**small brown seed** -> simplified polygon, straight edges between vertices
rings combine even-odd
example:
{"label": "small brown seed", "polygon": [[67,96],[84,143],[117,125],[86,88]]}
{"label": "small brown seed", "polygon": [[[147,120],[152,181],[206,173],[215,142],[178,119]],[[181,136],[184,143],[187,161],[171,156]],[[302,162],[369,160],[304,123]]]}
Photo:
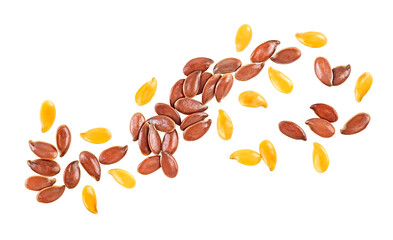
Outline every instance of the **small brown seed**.
{"label": "small brown seed", "polygon": [[184,130],[183,135],[184,140],[189,141],[194,141],[204,136],[209,129],[213,120],[209,119],[208,120],[200,121],[188,127]]}
{"label": "small brown seed", "polygon": [[57,200],[58,199],[62,196],[65,190],[65,185],[61,185],[63,186],[51,186],[41,190],[42,191],[39,191],[36,198],[38,202],[45,203],[50,203]]}
{"label": "small brown seed", "polygon": [[186,98],[193,98],[198,93],[200,84],[201,71],[195,71],[190,74],[187,77],[184,82],[183,87],[183,92]]}
{"label": "small brown seed", "polygon": [[338,115],[335,109],[329,105],[320,103],[316,104],[313,104],[310,108],[314,111],[317,116],[330,122],[336,122],[338,119]]}
{"label": "small brown seed", "polygon": [[208,80],[212,75],[210,72],[203,72],[201,75],[200,81],[200,85],[199,88],[198,93],[197,95],[201,94],[203,91],[204,87],[206,84],[206,83]]}
{"label": "small brown seed", "polygon": [[317,118],[313,118],[306,121],[305,124],[307,124],[313,132],[320,136],[325,138],[329,138],[333,136],[335,133],[335,129],[333,125],[328,121],[323,119]]}
{"label": "small brown seed", "polygon": [[152,125],[159,131],[166,132],[172,132],[175,128],[175,122],[170,118],[166,116],[162,115],[159,115],[152,117],[146,121],[148,122]]}
{"label": "small brown seed", "polygon": [[158,132],[154,126],[155,125],[150,125],[148,135],[148,141],[149,147],[153,154],[158,155],[161,151],[161,140],[160,136]]}
{"label": "small brown seed", "polygon": [[168,153],[164,152],[163,152],[161,157],[160,162],[162,169],[164,173],[167,177],[172,178],[176,177],[178,172],[178,166],[177,162],[173,156]]}
{"label": "small brown seed", "polygon": [[302,140],[306,141],[307,139],[306,135],[302,128],[295,123],[290,121],[281,121],[279,124],[279,130],[285,135],[291,138],[298,140]]}
{"label": "small brown seed", "polygon": [[73,161],[65,168],[63,178],[64,183],[66,187],[70,189],[75,188],[78,184],[80,180],[80,174],[79,161]]}
{"label": "small brown seed", "polygon": [[149,128],[150,124],[148,122],[144,122],[146,123],[141,127],[140,133],[139,131],[139,136],[138,143],[141,153],[146,156],[150,154],[151,152],[150,148],[149,147],[148,140],[148,136]]}
{"label": "small brown seed", "polygon": [[51,144],[44,142],[38,141],[34,141],[30,140],[29,142],[29,146],[32,152],[40,158],[45,159],[51,160],[55,159],[58,155],[57,149]]}
{"label": "small brown seed", "polygon": [[162,151],[173,155],[176,151],[178,146],[178,134],[176,130],[173,131],[173,132],[165,134],[162,143]]}
{"label": "small brown seed", "polygon": [[345,135],[350,135],[358,133],[365,129],[367,127],[369,123],[371,118],[369,114],[365,113],[359,113],[351,118],[348,122],[346,122],[344,126],[341,130],[341,133]]}
{"label": "small brown seed", "polygon": [[203,120],[208,117],[208,114],[204,112],[196,112],[198,113],[194,113],[186,117],[182,122],[180,126],[180,129],[183,131],[188,127],[194,124]]}
{"label": "small brown seed", "polygon": [[214,66],[213,73],[216,74],[221,74],[232,73],[236,71],[237,69],[241,67],[242,63],[239,59],[235,58],[227,58],[220,61]]}
{"label": "small brown seed", "polygon": [[87,151],[84,151],[80,153],[79,157],[79,161],[87,173],[97,181],[99,181],[101,176],[101,170],[99,162],[95,155]]}
{"label": "small brown seed", "polygon": [[45,176],[53,176],[59,173],[60,171],[60,167],[58,163],[52,160],[40,159],[36,159],[38,160],[31,160],[27,161],[28,166],[35,172],[38,174]]}
{"label": "small brown seed", "polygon": [[276,49],[276,48],[280,43],[280,41],[276,40],[271,40],[266,42],[265,42],[258,46],[252,53],[250,58],[251,62],[255,63],[262,62],[266,62],[274,53]]}
{"label": "small brown seed", "polygon": [[237,70],[235,74],[235,78],[240,81],[246,81],[251,79],[258,75],[260,73],[264,66],[264,63],[253,63],[245,65],[244,65]]}
{"label": "small brown seed", "polygon": [[342,84],[343,83],[347,80],[351,72],[351,67],[349,63],[348,65],[344,66],[339,66],[332,69],[333,78],[332,82],[333,86],[337,86]]}
{"label": "small brown seed", "polygon": [[206,71],[214,61],[211,59],[203,57],[200,57],[192,59],[191,60],[187,62],[183,69],[184,74],[187,76],[193,72],[198,70],[202,72]]}
{"label": "small brown seed", "polygon": [[202,103],[196,100],[187,98],[181,98],[175,102],[175,109],[181,113],[188,115],[189,115],[196,112],[202,112],[204,111],[209,107],[202,105]]}
{"label": "small brown seed", "polygon": [[331,67],[327,59],[326,59],[322,57],[317,57],[314,64],[314,70],[317,77],[321,82],[327,86],[332,86],[333,75]]}
{"label": "small brown seed", "polygon": [[124,146],[114,146],[102,151],[99,157],[99,162],[102,164],[107,165],[116,163],[122,159],[126,154],[128,150],[128,146],[126,145]]}
{"label": "small brown seed", "polygon": [[28,178],[27,178],[25,182],[25,187],[30,190],[35,191],[39,191],[43,189],[51,186],[55,184],[56,180],[55,178],[51,178],[40,176],[32,176]]}
{"label": "small brown seed", "polygon": [[181,123],[181,119],[179,114],[174,108],[167,104],[163,103],[156,103],[155,106],[155,111],[158,115],[162,115],[170,117],[177,125],[180,125]]}
{"label": "small brown seed", "polygon": [[215,91],[215,95],[217,102],[221,102],[229,93],[233,85],[233,81],[234,82],[232,74],[224,74],[218,81],[216,85]]}
{"label": "small brown seed", "polygon": [[153,156],[149,157],[144,160],[138,165],[137,170],[140,174],[147,175],[152,173],[159,169],[161,167],[160,162],[160,156]]}
{"label": "small brown seed", "polygon": [[275,54],[275,55],[270,58],[273,62],[280,64],[289,64],[294,62],[300,58],[301,56],[301,52],[298,48],[294,47],[290,47],[281,50]]}
{"label": "small brown seed", "polygon": [[71,142],[71,133],[69,129],[66,125],[62,125],[58,127],[56,135],[56,139],[57,147],[59,151],[60,155],[58,156],[62,157],[66,154],[70,146]]}
{"label": "small brown seed", "polygon": [[170,94],[170,104],[173,108],[174,106],[174,104],[178,99],[183,98],[185,97],[183,91],[183,86],[185,79],[180,79],[175,83],[171,89]]}
{"label": "small brown seed", "polygon": [[219,74],[214,74],[207,82],[203,90],[202,95],[202,104],[205,105],[212,99],[213,99],[215,95],[215,91],[216,85],[219,80],[221,77],[221,75]]}
{"label": "small brown seed", "polygon": [[133,141],[137,141],[139,136],[139,132],[141,128],[145,121],[145,117],[141,113],[137,112],[131,117],[130,126],[130,130],[133,140]]}

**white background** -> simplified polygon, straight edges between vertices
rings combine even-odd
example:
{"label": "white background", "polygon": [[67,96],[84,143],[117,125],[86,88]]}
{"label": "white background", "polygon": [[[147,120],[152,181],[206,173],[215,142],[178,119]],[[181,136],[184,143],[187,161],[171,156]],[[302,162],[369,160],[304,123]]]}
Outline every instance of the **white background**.
{"label": "white background", "polygon": [[[0,102],[1,106],[0,131],[1,160],[0,173],[0,230],[0,239],[293,239],[392,239],[393,207],[392,185],[393,181],[393,161],[391,153],[392,119],[392,80],[391,68],[392,53],[391,10],[386,1],[223,1],[219,2],[207,1],[4,1],[0,1]],[[129,133],[129,118],[137,111],[152,117],[155,102],[168,102],[169,91],[174,82],[183,77],[182,68],[189,59],[203,55],[218,61],[227,57],[238,57],[246,64],[252,50],[260,43],[276,38],[282,42],[278,49],[294,46],[302,50],[303,56],[291,65],[278,65],[269,61],[258,77],[246,82],[236,82],[228,97],[220,104],[210,102],[208,112],[213,120],[211,130],[198,142],[181,142],[175,156],[179,164],[179,175],[174,179],[165,178],[161,170],[147,177],[136,173],[136,167],[144,158]],[[25,179],[34,174],[26,164],[26,160],[36,158],[28,148],[28,139],[47,141],[55,144],[55,131],[60,124],[67,124],[72,131],[73,139],[68,155],[58,161],[62,169],[85,149],[97,155],[110,146],[129,144],[129,152],[121,162],[112,166],[102,166],[102,179],[97,183],[82,170],[81,183],[73,190],[67,189],[59,200],[50,204],[41,204],[35,201],[35,193],[24,188]],[[276,147],[278,158],[276,169],[271,173],[263,163],[253,167],[245,166],[229,159],[229,155],[237,149],[248,148],[258,150],[259,142],[268,138]],[[339,114],[339,121],[334,124],[337,134],[329,139],[322,139],[310,131],[303,121],[316,115],[308,108],[319,101],[334,106]],[[316,79],[313,69],[314,58],[325,56],[333,67],[350,63],[353,69],[350,78],[342,86],[328,88]],[[360,111],[371,114],[371,123],[364,132],[351,136],[340,135],[339,130],[346,121]],[[287,96],[274,89],[266,75],[269,65],[283,72],[294,82],[294,91]],[[39,112],[41,102],[50,98],[57,107],[57,118],[51,130],[43,135],[40,131]],[[328,38],[328,45],[319,49],[306,48],[296,40],[294,33],[311,30],[323,32]],[[330,167],[323,175],[313,169],[311,154],[313,141],[321,142],[330,156]],[[244,90],[256,90],[268,100],[268,108],[251,109],[240,106],[236,97]],[[157,93],[148,105],[138,108],[133,99],[138,88],[153,77],[158,79]],[[104,145],[94,145],[81,140],[79,133],[95,127],[108,127],[114,137]],[[280,120],[291,120],[303,127],[309,137],[307,142],[290,139],[279,132],[277,125]],[[216,119],[219,108],[225,110],[233,120],[234,132],[232,140],[224,141],[217,136]],[[368,70],[374,77],[372,88],[360,104],[354,100],[354,86],[358,77]],[[244,23],[252,25],[253,37],[248,48],[241,53],[236,53],[234,41],[237,28]],[[133,189],[124,189],[106,172],[112,168],[124,168],[135,176],[138,185]],[[81,198],[82,187],[87,184],[94,186],[98,199],[98,215],[93,215],[84,208]],[[62,184],[62,172],[58,176],[58,184]]]}

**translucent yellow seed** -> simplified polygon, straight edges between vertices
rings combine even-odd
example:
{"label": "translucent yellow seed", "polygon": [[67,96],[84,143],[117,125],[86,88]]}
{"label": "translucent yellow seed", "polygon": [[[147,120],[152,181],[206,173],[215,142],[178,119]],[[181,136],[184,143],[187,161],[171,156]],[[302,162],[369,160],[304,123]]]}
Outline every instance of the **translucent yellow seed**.
{"label": "translucent yellow seed", "polygon": [[122,186],[129,189],[135,187],[136,183],[135,179],[132,174],[131,175],[128,171],[121,169],[112,169],[107,172],[115,179],[116,183],[117,182]]}
{"label": "translucent yellow seed", "polygon": [[137,105],[141,106],[146,104],[149,103],[155,94],[157,87],[157,80],[154,78],[151,79],[151,80],[142,85],[135,95],[135,100],[137,104]]}
{"label": "translucent yellow seed", "polygon": [[300,42],[306,46],[314,48],[319,48],[325,46],[327,43],[327,37],[323,34],[319,32],[315,32],[309,31],[311,32],[296,33],[296,37],[298,40]]}
{"label": "translucent yellow seed", "polygon": [[110,140],[112,136],[111,132],[108,129],[104,128],[93,128],[95,129],[91,129],[86,132],[80,134],[81,137],[85,140],[91,143],[97,144],[101,144],[106,142]]}
{"label": "translucent yellow seed", "polygon": [[261,160],[261,156],[258,152],[248,149],[241,149],[243,150],[238,150],[234,152],[230,155],[230,159],[234,159],[238,161],[239,163],[250,166],[257,165]]}
{"label": "translucent yellow seed", "polygon": [[56,114],[56,110],[55,106],[53,102],[49,100],[47,100],[42,103],[40,111],[41,131],[44,133],[48,131],[52,126],[55,120]]}
{"label": "translucent yellow seed", "polygon": [[237,52],[240,52],[244,50],[249,44],[251,40],[252,36],[252,30],[250,25],[246,24],[240,26],[237,32],[235,40],[236,48]]}
{"label": "translucent yellow seed", "polygon": [[263,96],[256,92],[252,91],[244,91],[246,92],[242,92],[239,96],[239,101],[241,105],[254,108],[261,107],[267,108],[267,103]]}
{"label": "translucent yellow seed", "polygon": [[93,213],[96,214],[98,213],[97,206],[97,201],[95,192],[93,187],[89,185],[87,185],[83,188],[82,195],[82,199],[84,204],[87,209],[88,210]]}
{"label": "translucent yellow seed", "polygon": [[273,144],[268,140],[265,140],[261,142],[259,146],[259,151],[266,165],[269,167],[270,171],[273,171],[275,168],[277,162],[277,158],[276,151]]}
{"label": "translucent yellow seed", "polygon": [[233,131],[233,124],[230,118],[226,112],[220,109],[219,112],[217,119],[217,127],[218,135],[224,140],[228,140],[231,138]]}
{"label": "translucent yellow seed", "polygon": [[328,168],[329,164],[329,160],[328,155],[326,151],[323,146],[316,142],[314,142],[313,145],[314,146],[313,153],[313,163],[314,167],[317,172],[321,173],[325,172]]}
{"label": "translucent yellow seed", "polygon": [[373,78],[370,72],[364,72],[358,79],[355,88],[355,97],[357,101],[357,102],[361,102],[363,98],[367,93],[371,87],[371,86],[373,82]]}
{"label": "translucent yellow seed", "polygon": [[269,77],[271,82],[276,89],[281,92],[287,94],[291,93],[293,89],[293,84],[291,80],[285,75],[281,72],[272,68],[273,67],[269,67],[268,72]]}

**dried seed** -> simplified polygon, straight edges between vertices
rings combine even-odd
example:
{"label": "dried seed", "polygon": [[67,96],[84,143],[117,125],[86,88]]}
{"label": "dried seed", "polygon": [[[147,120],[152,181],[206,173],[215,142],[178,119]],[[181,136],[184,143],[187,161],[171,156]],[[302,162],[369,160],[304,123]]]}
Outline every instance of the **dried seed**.
{"label": "dried seed", "polygon": [[327,59],[326,59],[322,57],[317,57],[314,64],[314,70],[317,77],[321,82],[327,86],[332,86],[333,74],[331,67]]}
{"label": "dried seed", "polygon": [[152,79],[141,86],[135,95],[135,101],[139,107],[146,104],[149,103],[154,96],[157,88],[157,80],[154,78],[152,78]]}
{"label": "dried seed", "polygon": [[253,63],[245,65],[244,65],[237,70],[235,74],[235,78],[240,81],[247,81],[253,78],[259,74],[263,68],[264,67],[264,63]]}
{"label": "dried seed", "polygon": [[218,82],[221,77],[221,75],[219,74],[215,74],[208,80],[203,90],[202,95],[202,104],[204,105],[212,99],[214,98],[215,94],[215,90],[217,82]]}
{"label": "dried seed", "polygon": [[294,62],[300,58],[301,56],[301,52],[298,48],[294,47],[290,47],[281,50],[275,54],[275,55],[270,58],[273,62],[280,64],[289,64]]}
{"label": "dried seed", "polygon": [[198,112],[190,115],[183,119],[183,120],[180,126],[180,129],[183,131],[188,127],[198,122],[203,120],[208,117],[208,114],[204,112]]}
{"label": "dried seed", "polygon": [[339,66],[332,69],[333,78],[332,82],[333,86],[337,86],[340,85],[345,82],[348,78],[351,72],[351,67],[349,64],[345,66]]}
{"label": "dried seed", "polygon": [[218,81],[216,85],[215,91],[215,95],[217,102],[221,102],[229,93],[233,85],[233,81],[234,82],[232,74],[224,74]]}
{"label": "dried seed", "polygon": [[101,170],[100,165],[97,158],[96,159],[95,155],[87,151],[82,151],[79,156],[79,160],[82,166],[88,174],[92,177],[97,181],[99,181],[101,176]]}
{"label": "dried seed", "polygon": [[239,101],[242,106],[250,107],[254,108],[261,107],[267,108],[267,103],[263,96],[256,92],[252,91],[244,91],[246,92],[242,92],[239,96]]}
{"label": "dried seed", "polygon": [[187,76],[193,72],[195,71],[199,71],[203,72],[207,70],[214,61],[211,59],[203,57],[199,57],[197,58],[191,59],[191,60],[187,62],[183,69],[183,73]]}
{"label": "dried seed", "polygon": [[201,75],[200,80],[200,84],[199,89],[197,95],[201,94],[202,93],[205,86],[207,82],[212,75],[210,72],[203,72]]}
{"label": "dried seed", "polygon": [[82,193],[82,198],[84,205],[88,211],[93,212],[91,213],[96,214],[98,213],[97,208],[97,200],[95,192],[93,187],[89,185],[87,185],[83,188]]}
{"label": "dried seed", "polygon": [[63,194],[65,190],[65,186],[63,185],[61,186],[51,186],[46,188],[39,191],[36,198],[38,202],[45,203],[50,203],[55,201],[60,198]]}
{"label": "dried seed", "polygon": [[237,52],[241,52],[242,51],[247,47],[251,40],[252,36],[252,30],[250,26],[251,25],[245,24],[241,26],[240,26],[238,30],[236,35],[235,42]]}
{"label": "dried seed", "polygon": [[117,182],[122,186],[129,189],[135,187],[136,183],[135,179],[132,174],[125,170],[121,169],[112,169],[107,172],[115,179],[116,183]]}
{"label": "dried seed", "polygon": [[55,120],[56,114],[56,110],[55,106],[53,102],[49,100],[47,100],[42,103],[40,111],[41,131],[44,133],[48,131],[52,126]]}
{"label": "dried seed", "polygon": [[232,137],[233,131],[233,125],[232,121],[226,112],[220,109],[219,112],[217,119],[217,127],[218,135],[224,140],[228,140]]}
{"label": "dried seed", "polygon": [[273,144],[268,140],[265,140],[261,142],[259,146],[259,151],[262,158],[267,166],[269,167],[270,171],[273,171],[275,168],[277,161],[277,156],[276,151]]}
{"label": "dried seed", "polygon": [[153,154],[158,155],[161,151],[161,140],[160,136],[158,132],[154,126],[155,125],[150,125],[148,135],[148,141],[149,147]]}
{"label": "dried seed", "polygon": [[45,176],[53,176],[59,173],[60,171],[60,167],[58,163],[52,160],[40,159],[36,159],[38,160],[28,160],[27,163],[30,168],[35,172],[38,174]]}
{"label": "dried seed", "polygon": [[183,86],[183,92],[186,98],[193,98],[197,94],[199,90],[200,84],[201,71],[195,71],[191,73],[190,73],[185,80]]}
{"label": "dried seed", "polygon": [[57,130],[56,139],[57,147],[59,151],[60,155],[60,157],[63,157],[67,152],[70,146],[71,142],[71,133],[69,129],[66,125],[61,125]]}
{"label": "dried seed", "polygon": [[370,72],[364,72],[358,79],[355,88],[355,97],[357,101],[357,102],[361,102],[363,98],[367,93],[371,87],[371,86],[373,82],[373,78]]}
{"label": "dried seed", "polygon": [[258,152],[248,149],[242,149],[234,152],[230,155],[230,159],[234,159],[238,161],[240,163],[245,165],[252,166],[257,165],[261,160],[261,156]]}
{"label": "dried seed", "polygon": [[185,97],[183,91],[183,86],[185,79],[180,79],[175,83],[171,89],[170,94],[170,104],[173,108],[175,103],[178,99],[183,98]]}
{"label": "dried seed", "polygon": [[326,171],[329,165],[329,159],[326,151],[323,146],[318,143],[314,142],[313,145],[314,149],[313,150],[313,163],[314,167],[317,172],[322,173]]}
{"label": "dried seed", "polygon": [[323,119],[317,118],[313,118],[306,121],[305,124],[307,124],[313,132],[322,137],[327,138],[332,137],[335,133],[335,129],[333,125],[328,121]]}
{"label": "dried seed", "polygon": [[227,58],[220,61],[215,65],[213,70],[213,74],[221,74],[232,73],[234,72],[241,67],[242,63],[239,59],[235,58]]}
{"label": "dried seed", "polygon": [[35,191],[39,191],[43,189],[51,186],[55,184],[56,183],[56,179],[55,178],[51,178],[40,176],[32,176],[28,178],[27,178],[25,182],[25,187],[30,190]]}
{"label": "dried seed", "polygon": [[148,137],[149,127],[151,125],[147,122],[145,122],[144,125],[143,124],[139,133],[138,143],[141,153],[146,156],[150,154],[151,152],[150,147],[149,149]]}
{"label": "dried seed", "polygon": [[262,62],[266,62],[274,53],[276,49],[276,48],[280,43],[280,41],[276,40],[271,40],[266,42],[265,42],[258,46],[252,53],[250,57],[251,62],[256,63]]}
{"label": "dried seed", "polygon": [[308,32],[296,33],[296,36],[297,40],[306,46],[314,48],[319,48],[325,46],[327,43],[327,37],[323,34],[319,32],[315,32],[312,31]]}
{"label": "dried seed", "polygon": [[298,140],[302,140],[306,141],[307,139],[306,135],[302,128],[295,123],[290,121],[281,121],[279,124],[279,130],[285,135],[291,138]]}
{"label": "dried seed", "polygon": [[345,135],[350,135],[358,133],[362,131],[367,127],[369,123],[371,118],[369,114],[365,113],[359,113],[351,118],[348,122],[346,122],[344,126],[341,130],[341,133]]}
{"label": "dried seed", "polygon": [[80,134],[80,135],[85,141],[96,144],[100,144],[105,143],[111,139],[112,135],[110,131],[108,129],[104,128],[93,128],[95,129],[91,129],[86,132]]}
{"label": "dried seed", "polygon": [[317,104],[313,104],[310,108],[315,112],[317,116],[330,122],[336,122],[338,119],[338,115],[335,109],[332,107],[326,104],[319,103]]}
{"label": "dried seed", "polygon": [[31,150],[34,154],[40,158],[45,159],[51,160],[55,159],[58,155],[57,149],[52,145],[48,143],[39,141],[34,141],[30,140],[29,142],[29,146]]}
{"label": "dried seed", "polygon": [[137,141],[139,136],[139,132],[141,128],[145,121],[145,117],[141,113],[137,112],[139,113],[135,113],[131,118],[130,123],[130,130],[133,140],[133,141]]}
{"label": "dried seed", "polygon": [[99,156],[99,162],[102,164],[107,165],[116,163],[122,159],[123,159],[126,154],[128,150],[128,146],[126,145],[124,146],[114,146],[107,149],[101,152],[101,153]]}
{"label": "dried seed", "polygon": [[152,173],[159,169],[161,167],[160,162],[160,156],[152,156],[147,158],[138,165],[137,170],[140,174],[145,175],[151,174]]}
{"label": "dried seed", "polygon": [[66,187],[70,189],[75,188],[78,184],[80,180],[80,173],[79,162],[77,161],[73,161],[65,168],[63,178],[64,183]]}
{"label": "dried seed", "polygon": [[178,125],[182,124],[181,123],[181,119],[179,114],[174,108],[167,104],[163,103],[156,103],[155,106],[155,112],[159,115],[163,115],[169,117]]}
{"label": "dried seed", "polygon": [[176,130],[175,130],[170,133],[166,133],[164,136],[162,143],[162,151],[173,155],[176,151],[178,146],[178,134]]}
{"label": "dried seed", "polygon": [[287,94],[291,93],[293,89],[293,84],[292,82],[286,75],[279,71],[274,69],[271,67],[269,67],[268,72],[269,77],[271,82],[276,89],[281,92]]}
{"label": "dried seed", "polygon": [[148,119],[147,122],[148,122],[152,125],[159,131],[166,132],[172,132],[175,128],[175,122],[170,118],[166,116],[162,115],[157,115],[159,116],[155,116]]}
{"label": "dried seed", "polygon": [[184,130],[183,135],[184,140],[189,141],[193,141],[198,139],[205,135],[206,133],[209,129],[213,120],[209,119],[207,120],[201,121],[194,124],[188,127]]}
{"label": "dried seed", "polygon": [[196,100],[187,98],[182,98],[178,100],[177,100],[174,105],[175,109],[181,113],[188,115],[198,112],[202,112],[206,110],[209,107],[202,105],[202,103]]}
{"label": "dried seed", "polygon": [[178,172],[178,166],[177,162],[173,156],[168,153],[164,152],[163,152],[160,160],[160,164],[162,169],[164,173],[167,177],[172,178],[176,177]]}

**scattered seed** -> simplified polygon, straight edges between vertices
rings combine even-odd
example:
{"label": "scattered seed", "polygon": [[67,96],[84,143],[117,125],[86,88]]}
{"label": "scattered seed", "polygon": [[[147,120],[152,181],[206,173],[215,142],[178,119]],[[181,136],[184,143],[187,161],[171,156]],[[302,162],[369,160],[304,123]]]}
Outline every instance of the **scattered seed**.
{"label": "scattered seed", "polygon": [[319,103],[317,104],[313,104],[310,108],[315,112],[317,116],[330,122],[336,122],[338,119],[338,115],[335,109],[332,107],[326,104]]}
{"label": "scattered seed", "polygon": [[183,92],[183,87],[185,79],[180,79],[175,83],[171,89],[170,94],[170,104],[173,108],[176,101],[181,98],[184,98],[185,96]]}
{"label": "scattered seed", "polygon": [[141,129],[139,133],[138,143],[140,150],[141,153],[146,156],[150,154],[151,152],[150,148],[149,147],[148,139],[148,135],[150,124],[147,122],[145,122]]}
{"label": "scattered seed", "polygon": [[150,102],[154,96],[157,88],[157,80],[154,78],[152,78],[152,79],[141,86],[135,95],[135,102],[136,102],[138,106],[142,106]]}
{"label": "scattered seed", "polygon": [[193,72],[188,75],[183,84],[183,92],[186,98],[192,98],[197,95],[198,91],[199,91],[200,83],[201,71],[198,70]]}
{"label": "scattered seed", "polygon": [[52,126],[55,120],[56,114],[56,110],[55,106],[53,102],[49,100],[47,100],[42,103],[40,111],[41,131],[44,133],[48,131]]}
{"label": "scattered seed", "polygon": [[169,117],[162,115],[158,115],[148,119],[147,122],[155,127],[158,131],[167,132],[172,132],[175,128],[175,122]]}
{"label": "scattered seed", "polygon": [[58,155],[57,149],[51,144],[44,142],[38,141],[34,141],[30,140],[29,142],[29,146],[31,150],[34,154],[40,158],[45,159],[51,160],[55,159]]}
{"label": "scattered seed", "polygon": [[161,140],[160,136],[158,132],[154,126],[155,125],[150,125],[148,135],[148,141],[149,147],[153,154],[158,155],[161,151]]}
{"label": "scattered seed", "polygon": [[230,159],[234,159],[238,161],[240,163],[245,165],[252,166],[257,165],[261,160],[261,156],[258,152],[248,149],[242,149],[234,152],[230,155]]}
{"label": "scattered seed", "polygon": [[328,121],[323,119],[317,118],[313,118],[311,119],[310,119],[305,122],[310,128],[313,132],[320,136],[325,138],[329,138],[333,136],[335,133],[335,129],[333,125]]}
{"label": "scattered seed", "polygon": [[232,73],[234,72],[241,67],[242,63],[239,59],[235,58],[227,58],[220,61],[214,66],[213,70],[213,74],[221,74]]}
{"label": "scattered seed", "polygon": [[333,77],[333,73],[330,65],[327,59],[326,59],[322,57],[317,57],[314,64],[314,70],[317,77],[321,82],[327,86],[332,86]]}
{"label": "scattered seed", "polygon": [[61,186],[51,186],[41,190],[38,192],[37,197],[36,196],[38,202],[45,203],[50,203],[55,201],[60,198],[63,194],[65,190],[65,186],[63,185]]}
{"label": "scattered seed", "polygon": [[224,74],[218,81],[216,85],[215,91],[215,95],[217,102],[221,102],[229,93],[233,85],[233,81],[234,82],[232,74]]}
{"label": "scattered seed", "polygon": [[253,63],[245,65],[244,65],[237,70],[235,74],[235,78],[240,81],[247,81],[253,78],[259,74],[263,68],[264,67],[264,63]]}
{"label": "scattered seed", "polygon": [[363,98],[367,93],[371,87],[371,86],[373,82],[373,78],[371,74],[372,73],[364,72],[358,79],[355,88],[355,97],[357,101],[357,102],[361,102]]}
{"label": "scattered seed", "polygon": [[281,50],[275,54],[275,55],[270,58],[273,62],[280,64],[289,64],[294,62],[300,58],[301,56],[301,52],[298,48],[294,47],[290,47]]}
{"label": "scattered seed", "polygon": [[162,143],[162,151],[165,152],[166,152],[172,155],[176,152],[178,145],[178,134],[176,130],[175,130],[170,133],[166,133],[164,136]]}
{"label": "scattered seed", "polygon": [[166,116],[170,118],[178,125],[182,124],[181,123],[181,119],[179,114],[174,108],[167,104],[163,103],[156,103],[155,106],[155,111],[158,115],[162,115]]}
{"label": "scattered seed", "polygon": [[202,104],[205,105],[212,99],[214,98],[215,94],[215,90],[217,83],[221,77],[221,75],[219,74],[214,74],[213,76],[209,78],[209,79],[206,83],[202,93]]}
{"label": "scattered seed", "polygon": [[371,118],[369,114],[365,113],[359,113],[351,118],[348,122],[346,122],[344,126],[341,130],[341,133],[345,135],[350,135],[358,133],[362,131],[367,127],[369,123]]}
{"label": "scattered seed", "polygon": [[176,177],[178,172],[178,166],[177,162],[173,156],[168,153],[164,152],[163,152],[160,160],[160,164],[162,169],[164,173],[167,177],[172,178]]}
{"label": "scattered seed", "polygon": [[183,120],[180,126],[180,129],[183,131],[188,127],[194,124],[203,120],[208,117],[208,114],[204,112],[198,112],[190,115],[183,119]]}
{"label": "scattered seed", "polygon": [[99,162],[102,164],[107,165],[116,163],[123,159],[126,154],[128,150],[128,146],[126,145],[124,146],[114,146],[107,149],[101,152],[101,153],[99,156]]}
{"label": "scattered seed", "polygon": [[99,181],[101,176],[101,170],[99,162],[95,155],[87,151],[82,151],[79,156],[79,161],[87,173],[97,181]]}
{"label": "scattered seed", "polygon": [[111,139],[112,135],[110,131],[108,129],[104,128],[93,128],[95,129],[91,129],[86,132],[80,134],[80,135],[85,141],[96,144],[100,144],[105,143]]}
{"label": "scattered seed", "polygon": [[345,82],[348,78],[351,72],[351,67],[349,64],[345,66],[339,66],[332,69],[333,77],[332,83],[334,87],[340,85]]}
{"label": "scattered seed", "polygon": [[193,72],[195,71],[199,71],[203,72],[207,70],[213,63],[214,61],[211,59],[203,57],[200,57],[192,59],[188,62],[187,62],[183,69],[183,73],[187,76]]}
{"label": "scattered seed", "polygon": [[71,189],[75,188],[78,184],[80,180],[80,173],[79,162],[77,161],[73,161],[65,168],[63,178],[64,183],[67,188]]}
{"label": "scattered seed", "polygon": [[159,169],[161,167],[160,160],[160,156],[152,156],[147,158],[138,165],[137,170],[140,174],[145,175],[151,174],[152,173]]}
{"label": "scattered seed", "polygon": [[285,135],[291,138],[298,140],[302,140],[306,141],[307,139],[306,135],[302,128],[295,123],[290,121],[281,121],[279,124],[279,130]]}
{"label": "scattered seed", "polygon": [[142,113],[137,112],[139,113],[135,113],[131,118],[130,123],[130,130],[133,140],[133,141],[137,141],[139,136],[139,132],[142,126],[145,122],[145,118]]}
{"label": "scattered seed", "polygon": [[276,48],[280,43],[280,41],[276,40],[271,40],[266,42],[265,42],[258,46],[252,53],[250,58],[251,62],[256,63],[262,62],[266,62],[274,53],[276,49]]}
{"label": "scattered seed", "polygon": [[201,121],[194,124],[188,127],[184,130],[183,135],[184,140],[189,141],[194,141],[204,136],[209,129],[211,125],[212,122],[211,119],[206,120],[202,121]]}
{"label": "scattered seed", "polygon": [[45,176],[53,176],[57,175],[60,171],[60,167],[58,163],[52,160],[40,159],[36,159],[38,160],[31,160],[27,161],[28,166],[35,172],[38,174]]}
{"label": "scattered seed", "polygon": [[174,105],[175,109],[181,113],[188,115],[198,112],[202,112],[206,110],[209,107],[202,105],[202,103],[196,100],[187,98],[182,98],[178,100],[177,100]]}
{"label": "scattered seed", "polygon": [[57,148],[58,148],[60,155],[60,157],[62,157],[68,152],[71,142],[71,133],[69,129],[66,125],[62,125],[57,129],[56,138]]}
{"label": "scattered seed", "polygon": [[32,176],[28,178],[27,178],[25,182],[25,187],[30,190],[35,191],[39,191],[43,189],[51,186],[55,184],[56,183],[56,179],[54,178],[50,178],[42,176]]}

